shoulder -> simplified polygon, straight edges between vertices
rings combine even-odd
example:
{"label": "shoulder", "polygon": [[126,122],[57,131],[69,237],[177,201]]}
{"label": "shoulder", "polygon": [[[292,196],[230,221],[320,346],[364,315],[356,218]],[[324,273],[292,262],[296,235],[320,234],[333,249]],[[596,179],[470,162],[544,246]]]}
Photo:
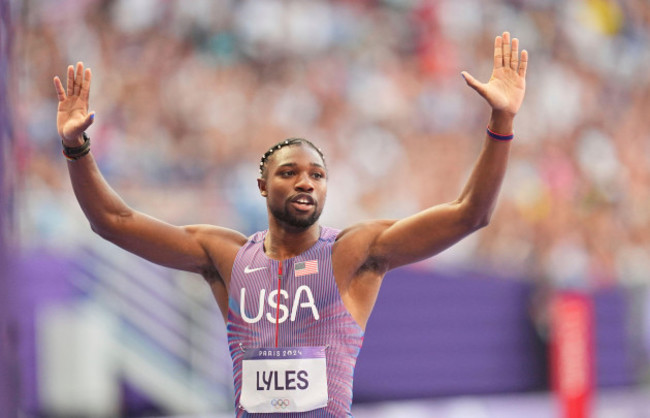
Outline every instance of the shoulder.
{"label": "shoulder", "polygon": [[209,264],[201,268],[204,277],[211,276],[219,276],[228,282],[231,269],[237,254],[241,247],[246,244],[248,238],[240,232],[227,228],[212,225],[202,224],[197,225],[189,225],[184,227],[186,232],[194,237],[208,256],[209,260]]}
{"label": "shoulder", "polygon": [[370,220],[355,224],[341,231],[336,238],[337,242],[349,240],[352,241],[368,241],[372,242],[377,237],[384,231],[394,224],[397,220]]}
{"label": "shoulder", "polygon": [[228,228],[212,225],[204,224],[198,224],[196,225],[189,225],[184,227],[185,231],[193,236],[202,243],[216,245],[239,247],[245,244],[248,239],[246,236],[239,232]]}
{"label": "shoulder", "polygon": [[353,271],[364,269],[366,265],[381,265],[381,260],[376,260],[373,254],[373,246],[381,234],[396,222],[396,220],[371,220],[358,223],[343,230],[337,236],[336,241],[332,249],[332,253],[333,261],[346,266]]}

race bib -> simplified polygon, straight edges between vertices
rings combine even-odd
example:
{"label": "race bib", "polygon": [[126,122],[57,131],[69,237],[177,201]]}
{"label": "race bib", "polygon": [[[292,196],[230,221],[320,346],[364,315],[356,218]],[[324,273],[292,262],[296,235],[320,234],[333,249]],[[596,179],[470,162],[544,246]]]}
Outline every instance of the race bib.
{"label": "race bib", "polygon": [[250,413],[275,413],[304,412],[326,407],[328,402],[325,347],[292,347],[290,348],[253,348],[245,350],[242,362],[242,390],[240,398],[240,406]]}

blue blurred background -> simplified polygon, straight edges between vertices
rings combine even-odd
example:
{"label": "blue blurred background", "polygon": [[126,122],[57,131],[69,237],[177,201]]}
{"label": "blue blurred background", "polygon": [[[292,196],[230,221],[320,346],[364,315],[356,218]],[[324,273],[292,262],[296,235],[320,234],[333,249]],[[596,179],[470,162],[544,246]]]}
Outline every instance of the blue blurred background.
{"label": "blue blurred background", "polygon": [[361,352],[355,379],[355,415],[361,417],[425,416],[456,417],[558,416],[558,406],[548,391],[548,298],[559,289],[579,290],[594,299],[598,393],[593,403],[596,417],[649,417],[650,412],[650,117],[650,3],[646,0],[520,0],[481,2],[477,0],[193,0],[0,0],[1,21],[0,150],[0,259],[2,278],[0,286],[0,407],[10,417],[229,416],[232,409],[231,366],[223,322],[207,287],[198,277],[157,267],[94,237],[72,193],[55,126],[56,98],[51,79],[80,59],[94,71],[90,107],[98,114],[92,127],[93,153],[108,181],[131,206],[174,224],[213,223],[249,233],[266,227],[266,210],[255,183],[259,158],[269,145],[293,135],[309,138],[323,149],[330,172],[329,197],[322,223],[341,228],[364,219],[402,217],[457,196],[480,149],[490,109],[459,77],[463,69],[484,81],[490,77],[493,37],[508,29],[530,53],[527,96],[517,120],[511,163],[491,225],[435,258],[391,273],[385,282]]}

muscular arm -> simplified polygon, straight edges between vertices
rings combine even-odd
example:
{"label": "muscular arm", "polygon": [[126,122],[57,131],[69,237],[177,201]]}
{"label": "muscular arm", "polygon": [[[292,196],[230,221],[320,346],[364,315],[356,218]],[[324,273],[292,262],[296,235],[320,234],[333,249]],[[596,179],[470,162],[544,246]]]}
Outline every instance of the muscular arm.
{"label": "muscular arm", "polygon": [[[390,269],[435,255],[487,224],[493,211],[506,169],[510,147],[510,142],[495,140],[485,135],[483,148],[474,166],[469,179],[455,201],[435,206],[404,219],[371,221],[353,226],[340,233],[332,250],[334,272],[343,301],[354,319],[364,329],[377,297],[385,273]],[[493,73],[488,83],[481,83],[466,72],[462,73],[468,85],[478,92],[493,107],[488,126],[493,133],[508,134],[512,133],[514,118],[523,100],[525,89],[525,76],[528,57],[527,52],[523,51],[519,62],[517,39],[510,40],[509,32],[495,38]]]}
{"label": "muscular arm", "polygon": [[[389,269],[430,257],[444,250],[478,229],[488,224],[495,205],[506,169],[510,147],[510,142],[498,142],[486,136],[482,150],[467,182],[458,198],[451,202],[437,205],[394,223],[379,235],[371,251],[377,258],[385,259]],[[511,121],[501,121],[494,115],[490,126],[501,125],[511,125]]]}
{"label": "muscular arm", "polygon": [[[474,231],[488,224],[493,211],[506,169],[510,147],[509,141],[501,141],[493,139],[486,135],[483,148],[468,181],[457,199],[452,202],[435,206],[412,216],[398,221],[379,233],[372,244],[369,253],[370,257],[385,260],[388,269],[417,261],[434,255],[447,248]],[[525,75],[528,57],[526,51],[522,51],[520,63],[518,53],[518,39],[510,40],[510,34],[506,32],[495,39],[493,73],[488,83],[480,83],[466,72],[462,73],[468,85],[477,91],[492,106],[492,113],[488,125],[491,131],[503,134],[512,133],[514,118],[523,100],[525,89]]]}
{"label": "muscular arm", "polygon": [[213,260],[209,254],[222,254],[235,251],[245,240],[242,234],[227,229],[206,225],[174,226],[130,208],[107,183],[101,174],[92,156],[91,154],[76,161],[68,161],[68,168],[75,195],[94,232],[124,249],[160,265],[198,273],[205,275],[210,274],[210,269],[219,264],[219,260]]}
{"label": "muscular arm", "polygon": [[[129,207],[107,183],[100,172],[91,153],[76,160],[67,162],[71,181],[75,195],[93,230],[104,238],[131,252],[155,263],[174,268],[203,274],[206,279],[218,277],[227,280],[237,249],[246,241],[244,236],[228,229],[205,225],[197,225],[180,227],[171,225],[146,215]],[[88,112],[88,100],[91,77],[90,69],[83,70],[83,63],[77,63],[76,74],[72,65],[68,69],[67,92],[57,76],[54,81],[59,101],[57,117],[57,128],[64,144],[69,147],[76,147],[83,143],[82,133],[92,124],[94,115]]]}

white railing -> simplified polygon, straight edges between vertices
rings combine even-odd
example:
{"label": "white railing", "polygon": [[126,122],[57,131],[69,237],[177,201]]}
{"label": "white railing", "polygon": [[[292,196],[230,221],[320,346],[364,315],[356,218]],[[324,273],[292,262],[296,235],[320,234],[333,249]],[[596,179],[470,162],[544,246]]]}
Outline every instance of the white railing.
{"label": "white railing", "polygon": [[199,277],[157,266],[104,242],[98,240],[86,244],[76,258],[74,273],[69,278],[71,284],[105,312],[117,319],[118,331],[114,338],[116,354],[119,358],[119,374],[170,414],[203,413],[225,411],[232,408],[232,365],[227,349],[224,321],[207,284]]}

